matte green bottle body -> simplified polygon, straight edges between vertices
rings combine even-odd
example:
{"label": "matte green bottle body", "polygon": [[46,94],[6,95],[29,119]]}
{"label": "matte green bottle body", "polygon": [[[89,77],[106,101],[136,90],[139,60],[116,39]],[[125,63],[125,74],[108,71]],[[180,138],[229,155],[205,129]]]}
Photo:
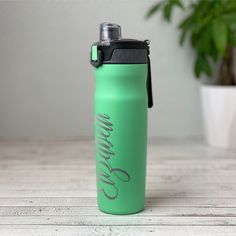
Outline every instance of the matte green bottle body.
{"label": "matte green bottle body", "polygon": [[98,206],[101,211],[113,214],[131,214],[142,210],[144,206],[145,194],[146,160],[147,134],[147,91],[146,87],[147,69],[147,64],[104,64],[96,69],[95,115],[95,131],[96,153],[96,163]]}

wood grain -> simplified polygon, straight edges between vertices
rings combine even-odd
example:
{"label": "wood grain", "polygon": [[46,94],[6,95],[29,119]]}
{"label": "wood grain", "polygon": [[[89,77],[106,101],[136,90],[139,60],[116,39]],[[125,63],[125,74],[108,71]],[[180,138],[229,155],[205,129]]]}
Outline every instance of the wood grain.
{"label": "wood grain", "polygon": [[153,140],[149,141],[148,156],[146,202],[144,211],[138,214],[127,216],[115,216],[104,214],[97,209],[96,195],[94,149],[92,140],[35,142],[23,141],[0,142],[0,235],[6,236],[17,235],[44,235],[122,235],[126,236],[133,235],[169,235],[173,236],[180,235],[236,235],[236,152],[232,150],[224,150],[207,147],[200,139],[191,138],[182,140],[164,139],[157,141]]}

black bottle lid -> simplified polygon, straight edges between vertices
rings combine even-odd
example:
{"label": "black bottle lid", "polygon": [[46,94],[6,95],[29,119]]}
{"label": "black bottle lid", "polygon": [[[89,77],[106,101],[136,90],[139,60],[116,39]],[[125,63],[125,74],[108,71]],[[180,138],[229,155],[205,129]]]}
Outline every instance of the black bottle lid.
{"label": "black bottle lid", "polygon": [[121,36],[121,28],[119,25],[111,23],[101,23],[100,26],[100,41],[95,43],[92,45],[91,60],[91,64],[96,67],[102,64],[144,64],[148,63],[149,46],[149,41],[143,41],[132,39],[123,39]]}
{"label": "black bottle lid", "polygon": [[133,39],[123,39],[121,36],[121,28],[118,24],[106,23],[100,24],[100,41],[96,42],[92,46],[90,61],[91,65],[95,67],[99,67],[103,64],[147,64],[148,69],[147,78],[148,107],[152,107],[153,105],[152,91],[151,78],[151,73],[149,53],[149,40],[142,41]]}

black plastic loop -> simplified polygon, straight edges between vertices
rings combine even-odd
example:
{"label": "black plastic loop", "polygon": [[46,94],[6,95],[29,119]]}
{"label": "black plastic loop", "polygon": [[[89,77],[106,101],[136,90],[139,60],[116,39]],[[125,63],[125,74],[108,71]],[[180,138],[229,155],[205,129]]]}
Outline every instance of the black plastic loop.
{"label": "black plastic loop", "polygon": [[148,55],[148,64],[147,79],[146,84],[147,88],[148,102],[148,108],[152,108],[153,106],[153,101],[152,86],[151,70],[151,65],[150,58]]}

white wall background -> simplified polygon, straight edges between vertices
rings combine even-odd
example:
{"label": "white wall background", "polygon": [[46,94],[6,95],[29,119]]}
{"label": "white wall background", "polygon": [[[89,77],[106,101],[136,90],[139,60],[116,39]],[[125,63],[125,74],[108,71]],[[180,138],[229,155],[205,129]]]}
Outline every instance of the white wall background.
{"label": "white wall background", "polygon": [[94,85],[93,69],[89,64],[89,52],[91,43],[98,40],[98,26],[100,22],[109,21],[121,24],[123,36],[151,40],[151,53],[153,76],[154,107],[149,112],[149,137],[168,136],[179,136],[198,135],[202,133],[198,81],[195,81],[192,71],[192,50],[187,46],[183,49],[178,46],[178,32],[175,27],[164,22],[159,15],[148,21],[144,20],[144,13],[154,1],[142,0],[83,0],[75,1],[0,1],[0,138],[71,138],[81,136],[91,136],[93,131],[93,101]]}

